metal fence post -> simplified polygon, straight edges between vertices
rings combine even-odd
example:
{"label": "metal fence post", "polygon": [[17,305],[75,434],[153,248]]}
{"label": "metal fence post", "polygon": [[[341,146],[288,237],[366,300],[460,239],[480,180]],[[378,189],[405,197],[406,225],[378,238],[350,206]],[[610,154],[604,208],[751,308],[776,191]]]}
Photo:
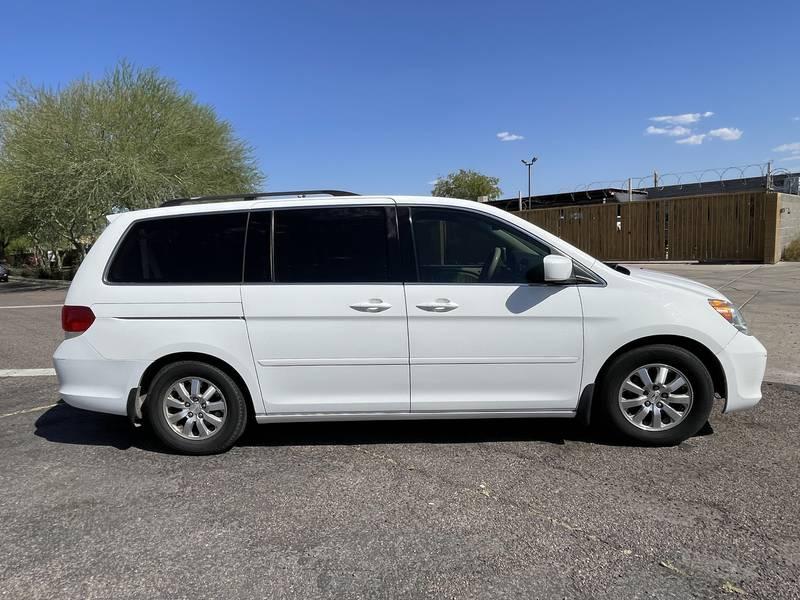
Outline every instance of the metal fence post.
{"label": "metal fence post", "polygon": [[767,162],[766,179],[766,191],[773,191],[772,170],[772,162],[771,160]]}

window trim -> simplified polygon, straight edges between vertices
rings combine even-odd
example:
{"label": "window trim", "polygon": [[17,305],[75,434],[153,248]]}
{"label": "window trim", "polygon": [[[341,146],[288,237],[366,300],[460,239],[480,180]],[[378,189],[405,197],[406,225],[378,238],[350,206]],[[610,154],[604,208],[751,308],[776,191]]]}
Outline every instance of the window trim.
{"label": "window trim", "polygon": [[[114,247],[107,260],[103,271],[102,284],[109,286],[161,286],[224,286],[241,285],[243,280],[243,273],[245,261],[246,244],[250,209],[237,209],[239,210],[186,213],[171,215],[156,215],[132,220],[117,240]],[[240,213],[247,213],[245,221],[245,228],[241,258],[240,278],[238,282],[112,282],[107,278],[112,265],[123,243],[127,238],[134,226],[144,222],[156,220],[164,220],[199,216],[239,214]]]}
{"label": "window trim", "polygon": [[[548,243],[524,228],[485,212],[464,207],[429,203],[399,204],[392,200],[388,202],[353,203],[317,206],[295,206],[246,208],[234,210],[184,213],[172,215],[156,215],[132,220],[117,240],[103,270],[102,284],[109,286],[199,286],[264,285],[399,285],[470,286],[474,285],[491,286],[551,286],[555,285],[594,286],[607,287],[607,282],[585,264]],[[572,280],[564,282],[518,283],[484,282],[468,283],[420,282],[416,254],[416,244],[413,231],[413,208],[434,208],[476,214],[497,221],[550,248],[554,253],[569,258],[596,280],[591,282]],[[340,208],[350,208],[354,207],[379,207],[393,211],[397,229],[397,238],[390,246],[390,254],[393,250],[399,259],[394,267],[390,264],[391,280],[383,282],[323,282],[313,283],[275,282],[274,257],[275,211],[288,210]],[[141,222],[206,215],[223,215],[247,213],[246,226],[241,261],[241,276],[239,282],[211,283],[112,282],[108,280],[108,272],[123,242],[134,226]],[[250,217],[251,212],[269,211],[271,216],[269,258],[270,262],[271,282],[244,282],[244,273]],[[408,220],[400,215],[408,211]]]}
{"label": "window trim", "polygon": [[[480,210],[475,210],[459,206],[453,206],[429,203],[398,205],[398,209],[407,208],[409,212],[409,229],[412,242],[410,249],[411,255],[404,257],[414,265],[416,276],[415,281],[405,280],[410,285],[450,286],[511,286],[515,287],[526,286],[598,286],[605,287],[607,282],[584,264],[530,232],[513,223],[504,220]],[[461,212],[478,215],[497,222],[522,234],[551,249],[551,254],[556,254],[570,259],[574,264],[578,265],[596,280],[592,282],[586,282],[573,279],[561,282],[534,282],[518,283],[496,282],[454,283],[446,282],[424,282],[419,279],[419,267],[417,259],[416,240],[414,236],[413,213],[415,208],[427,208]],[[409,248],[404,248],[408,254]]]}

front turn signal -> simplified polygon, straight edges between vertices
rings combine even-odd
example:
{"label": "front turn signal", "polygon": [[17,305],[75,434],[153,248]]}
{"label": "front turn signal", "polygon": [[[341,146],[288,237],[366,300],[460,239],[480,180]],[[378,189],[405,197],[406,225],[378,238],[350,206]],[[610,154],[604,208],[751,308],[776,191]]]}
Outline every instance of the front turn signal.
{"label": "front turn signal", "polygon": [[726,300],[718,299],[708,299],[710,306],[720,315],[740,331],[746,334],[749,334],[749,330],[743,317],[738,309],[733,304]]}

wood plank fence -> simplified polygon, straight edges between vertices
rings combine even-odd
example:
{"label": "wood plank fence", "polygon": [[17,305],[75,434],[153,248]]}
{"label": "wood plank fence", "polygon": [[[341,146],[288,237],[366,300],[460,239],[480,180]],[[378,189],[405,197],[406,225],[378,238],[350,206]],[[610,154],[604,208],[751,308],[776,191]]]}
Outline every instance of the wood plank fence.
{"label": "wood plank fence", "polygon": [[776,262],[775,236],[779,202],[777,193],[761,191],[593,205],[569,206],[522,211],[519,216],[543,228],[602,260],[617,261],[692,260],[707,261],[743,261]]}

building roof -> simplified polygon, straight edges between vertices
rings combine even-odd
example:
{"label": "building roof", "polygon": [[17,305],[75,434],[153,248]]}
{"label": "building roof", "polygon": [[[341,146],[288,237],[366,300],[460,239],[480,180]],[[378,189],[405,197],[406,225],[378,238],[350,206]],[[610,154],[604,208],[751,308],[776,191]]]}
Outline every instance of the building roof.
{"label": "building roof", "polygon": [[[600,188],[573,192],[539,195],[535,195],[530,198],[523,196],[522,201],[525,208],[541,208],[587,204],[595,204],[609,202],[627,201],[628,190],[617,188]],[[509,198],[488,202],[497,207],[512,211],[518,210],[519,198]],[[632,194],[638,199],[643,199],[648,194],[636,189]]]}

